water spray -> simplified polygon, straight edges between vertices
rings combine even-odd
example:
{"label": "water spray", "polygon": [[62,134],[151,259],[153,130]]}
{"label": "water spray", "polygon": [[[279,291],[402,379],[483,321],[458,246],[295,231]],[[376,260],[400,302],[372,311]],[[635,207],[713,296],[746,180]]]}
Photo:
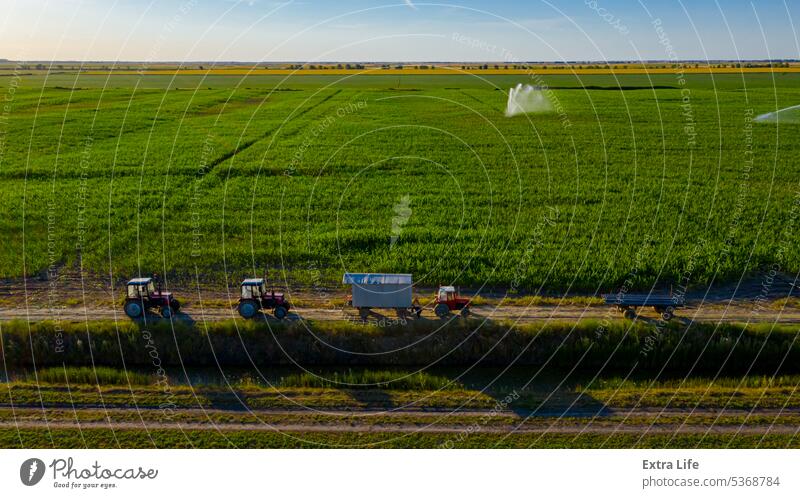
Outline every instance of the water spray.
{"label": "water spray", "polygon": [[522,85],[521,83],[510,89],[505,116],[510,117],[522,114],[551,112],[553,109],[552,104],[545,94],[542,88],[529,85]]}
{"label": "water spray", "polygon": [[800,123],[800,105],[795,105],[782,109],[757,116],[754,120],[755,122],[768,123]]}

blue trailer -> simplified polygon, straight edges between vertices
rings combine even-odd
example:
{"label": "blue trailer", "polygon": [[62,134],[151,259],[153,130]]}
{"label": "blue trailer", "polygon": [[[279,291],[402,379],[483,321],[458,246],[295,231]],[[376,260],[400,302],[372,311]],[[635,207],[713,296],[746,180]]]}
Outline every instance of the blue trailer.
{"label": "blue trailer", "polygon": [[665,321],[671,320],[676,309],[685,307],[685,299],[683,295],[669,294],[632,294],[620,292],[613,294],[603,294],[602,297],[607,305],[613,306],[621,312],[626,319],[634,319],[636,316],[636,309],[642,307],[652,307],[659,313]]}

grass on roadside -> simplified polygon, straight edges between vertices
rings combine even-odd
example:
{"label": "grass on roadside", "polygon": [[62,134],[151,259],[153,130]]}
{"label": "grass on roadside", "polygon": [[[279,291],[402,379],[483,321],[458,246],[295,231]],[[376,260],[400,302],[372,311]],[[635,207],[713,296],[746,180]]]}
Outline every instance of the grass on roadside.
{"label": "grass on roadside", "polygon": [[147,385],[154,384],[158,379],[153,375],[149,375],[130,370],[121,370],[108,367],[99,366],[97,367],[54,367],[44,368],[27,374],[27,381],[52,384],[79,385]]}
{"label": "grass on roadside", "polygon": [[340,373],[334,372],[324,377],[307,372],[289,375],[281,380],[281,387],[360,389],[416,390],[425,391],[464,389],[461,383],[442,376],[433,375],[423,372],[408,373],[395,371],[381,370],[353,370],[349,369]]}

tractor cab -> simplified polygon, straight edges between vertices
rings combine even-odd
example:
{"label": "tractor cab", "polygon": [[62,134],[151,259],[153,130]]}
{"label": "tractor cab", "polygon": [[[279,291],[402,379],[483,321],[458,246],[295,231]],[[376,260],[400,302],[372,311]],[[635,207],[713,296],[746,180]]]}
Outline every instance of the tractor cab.
{"label": "tractor cab", "polygon": [[152,278],[138,278],[130,280],[127,284],[127,298],[132,299],[146,299],[157,292]]}
{"label": "tractor cab", "polygon": [[457,294],[456,290],[454,286],[441,286],[438,291],[437,302],[441,302],[445,303],[455,301]]}
{"label": "tractor cab", "polygon": [[262,309],[272,309],[276,318],[281,319],[286,318],[290,306],[283,293],[277,293],[273,290],[267,291],[264,278],[254,278],[252,279],[245,279],[241,284],[241,292],[238,307],[238,311],[243,318],[252,318]]}
{"label": "tractor cab", "polygon": [[468,316],[470,312],[470,299],[461,297],[459,291],[453,286],[440,286],[436,295],[434,311],[441,318],[445,318],[450,315],[452,311],[458,311],[462,317]]}
{"label": "tractor cab", "polygon": [[265,293],[264,279],[245,279],[241,285],[241,299],[260,299]]}

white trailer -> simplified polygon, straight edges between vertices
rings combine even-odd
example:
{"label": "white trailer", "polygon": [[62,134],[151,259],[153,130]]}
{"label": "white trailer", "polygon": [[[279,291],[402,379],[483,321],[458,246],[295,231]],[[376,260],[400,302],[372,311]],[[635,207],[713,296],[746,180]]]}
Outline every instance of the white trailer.
{"label": "white trailer", "polygon": [[404,316],[408,313],[415,313],[418,317],[422,309],[413,302],[413,279],[411,274],[353,273],[344,273],[343,284],[350,285],[352,289],[350,303],[353,307],[357,308],[362,319],[366,319],[369,315],[371,309],[395,309],[400,317]]}

